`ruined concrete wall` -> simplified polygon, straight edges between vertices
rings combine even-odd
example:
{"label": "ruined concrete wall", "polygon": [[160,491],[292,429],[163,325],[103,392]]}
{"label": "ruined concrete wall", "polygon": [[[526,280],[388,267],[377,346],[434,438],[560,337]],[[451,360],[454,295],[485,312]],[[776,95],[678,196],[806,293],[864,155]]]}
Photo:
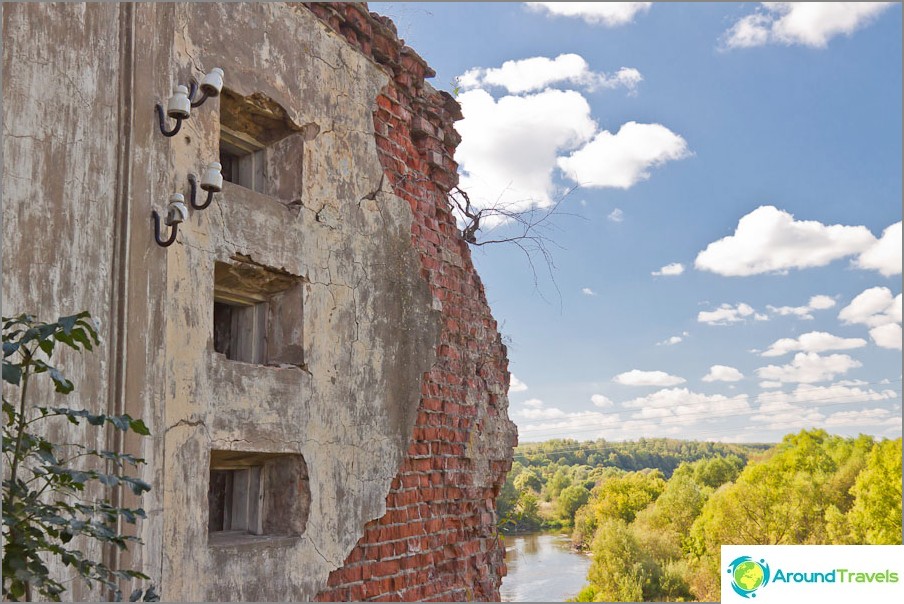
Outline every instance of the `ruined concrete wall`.
{"label": "ruined concrete wall", "polygon": [[516,429],[507,416],[507,355],[471,260],[469,248],[459,234],[445,194],[458,182],[453,153],[460,139],[452,124],[461,117],[459,106],[448,93],[435,91],[423,78],[435,75],[421,58],[398,39],[393,24],[357,3],[306,3],[313,12],[392,75],[392,80],[381,92],[373,118],[381,163],[394,192],[410,204],[414,217],[410,240],[420,253],[421,273],[430,285],[435,305],[442,313],[437,362],[424,376],[417,420],[405,460],[386,499],[388,514],[368,525],[364,536],[339,570],[330,574],[330,588],[319,595],[321,601],[370,600],[499,600],[499,584],[505,572],[504,550],[496,531],[495,499],[511,465],[512,448],[516,443]]}
{"label": "ruined concrete wall", "polygon": [[[137,531],[146,543],[120,559],[122,566],[143,570],[171,600],[308,600],[317,597],[495,599],[504,565],[496,537],[493,501],[509,464],[515,429],[506,416],[507,361],[480,284],[443,197],[454,179],[455,103],[422,82],[429,68],[361,5],[186,4],[4,5],[3,313],[26,310],[48,316],[87,309],[102,319],[103,351],[63,363],[78,388],[72,404],[144,417],[154,435],[122,445],[149,460],[142,477],[155,487],[141,502],[150,515]],[[165,102],[173,86],[216,66],[224,68],[230,94],[282,119],[288,133],[268,164],[270,187],[264,194],[228,183],[209,209],[193,212],[170,249],[154,244],[149,212],[163,210],[171,193],[188,191],[187,177],[218,157],[222,96],[195,110],[176,137],[164,139],[157,127],[154,102]],[[231,360],[214,350],[213,320],[215,267],[227,264],[281,275],[299,286],[301,305],[291,332],[299,336],[303,362],[268,366]],[[208,489],[212,454],[249,460],[304,459],[299,470],[272,472],[299,487],[306,519],[286,533],[221,541],[208,540]],[[76,599],[104,597],[77,589],[68,595]]]}
{"label": "ruined concrete wall", "polygon": [[[26,312],[46,321],[87,309],[107,328],[114,322],[118,293],[112,278],[118,268],[113,246],[119,235],[115,219],[121,199],[117,180],[121,156],[115,142],[120,134],[119,106],[116,98],[121,74],[120,13],[116,6],[66,4],[51,10],[41,5],[3,4],[3,35],[2,308],[4,317]],[[55,360],[78,388],[64,400],[73,408],[92,407],[104,412],[117,373],[108,329],[103,349],[93,354],[78,354],[64,349]],[[52,436],[59,443],[85,438],[86,432],[63,422],[52,427]],[[55,398],[49,380],[35,379],[30,393],[32,401],[47,401]],[[75,599],[89,598],[89,592],[77,583],[69,596]],[[102,445],[104,432],[92,431],[99,439],[89,445]],[[97,557],[103,553],[92,547],[85,552]]]}

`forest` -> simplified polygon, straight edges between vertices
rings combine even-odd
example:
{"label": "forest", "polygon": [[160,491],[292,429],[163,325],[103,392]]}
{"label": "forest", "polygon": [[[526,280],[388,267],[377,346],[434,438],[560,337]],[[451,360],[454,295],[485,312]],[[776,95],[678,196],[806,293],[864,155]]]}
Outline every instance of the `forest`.
{"label": "forest", "polygon": [[501,532],[513,532],[558,528],[570,531],[574,548],[587,551],[592,560],[585,587],[575,601],[718,601],[720,597],[720,546],[724,544],[901,544],[902,524],[902,438],[879,440],[864,434],[852,439],[833,435],[818,429],[786,435],[779,444],[730,444],[644,438],[634,442],[556,440],[519,446],[509,475],[497,501]]}

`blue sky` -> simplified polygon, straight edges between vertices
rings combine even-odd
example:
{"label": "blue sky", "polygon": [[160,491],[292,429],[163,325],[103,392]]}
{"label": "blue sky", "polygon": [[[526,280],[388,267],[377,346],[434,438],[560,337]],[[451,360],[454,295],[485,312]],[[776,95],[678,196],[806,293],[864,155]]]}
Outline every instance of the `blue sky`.
{"label": "blue sky", "polygon": [[[509,244],[474,248],[474,258],[509,350],[511,371],[518,378],[510,393],[510,416],[518,424],[521,442],[561,437],[623,439],[654,436],[731,441],[772,441],[804,427],[822,427],[839,434],[901,435],[902,16],[900,3],[748,3],[370,3],[371,10],[393,17],[403,38],[436,69],[434,87],[457,91],[466,118],[458,123],[461,185],[476,203],[522,210],[547,207],[563,197],[548,234],[553,241],[554,280],[539,257],[537,283],[522,252]],[[512,233],[512,224],[501,224],[492,235]]]}

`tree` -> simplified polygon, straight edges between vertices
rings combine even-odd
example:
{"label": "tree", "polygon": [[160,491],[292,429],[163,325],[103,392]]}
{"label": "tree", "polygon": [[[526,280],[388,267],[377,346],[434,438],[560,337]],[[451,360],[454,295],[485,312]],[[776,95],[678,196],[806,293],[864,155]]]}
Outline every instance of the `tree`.
{"label": "tree", "polygon": [[852,491],[855,497],[854,503],[849,513],[852,536],[857,543],[872,544],[901,544],[902,522],[902,485],[901,481],[902,469],[902,438],[886,440],[875,445],[864,469],[858,477]]}
{"label": "tree", "polygon": [[[17,404],[2,397],[4,419],[2,448],[9,471],[3,481],[3,594],[5,599],[33,601],[37,597],[58,601],[66,586],[51,576],[45,560],[56,559],[65,567],[71,567],[91,588],[96,582],[109,588],[116,599],[122,599],[118,582],[149,578],[141,572],[130,570],[114,570],[76,548],[92,541],[125,550],[130,542],[141,543],[137,537],[121,534],[118,529],[118,520],[133,524],[145,515],[144,509],[124,507],[90,494],[126,487],[138,496],[152,488],[145,481],[124,474],[125,468],[140,465],[144,460],[128,454],[96,449],[77,443],[58,444],[48,437],[47,427],[58,421],[100,429],[109,428],[148,436],[149,432],[143,421],[125,415],[108,415],[60,406],[30,404],[28,388],[35,377],[44,374],[51,379],[57,394],[68,395],[75,387],[56,367],[48,363],[59,344],[77,351],[92,350],[99,342],[95,326],[87,312],[61,317],[55,323],[44,323],[29,315],[3,319],[3,349],[2,380],[18,390]],[[148,590],[136,589],[130,599],[157,600],[152,585]],[[113,468],[109,473],[96,468]]]}
{"label": "tree", "polygon": [[565,523],[571,525],[574,521],[576,511],[589,500],[590,493],[584,486],[578,485],[573,485],[565,488],[560,492],[557,502],[557,510],[559,515]]}
{"label": "tree", "polygon": [[610,478],[594,489],[593,496],[594,500],[592,504],[595,510],[599,521],[614,518],[618,518],[630,523],[637,513],[655,500],[662,493],[666,484],[661,472],[655,470],[651,472],[633,472],[620,476]]}
{"label": "tree", "polygon": [[588,579],[593,588],[595,600],[600,601],[635,602],[653,599],[657,570],[655,565],[640,547],[625,521],[617,518],[610,518],[600,524],[592,545],[592,561],[588,574]]}

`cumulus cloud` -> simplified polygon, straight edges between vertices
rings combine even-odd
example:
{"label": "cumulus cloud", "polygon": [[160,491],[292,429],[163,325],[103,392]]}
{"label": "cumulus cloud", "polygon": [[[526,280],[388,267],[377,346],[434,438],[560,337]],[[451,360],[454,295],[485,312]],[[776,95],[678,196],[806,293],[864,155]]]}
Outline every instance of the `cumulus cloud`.
{"label": "cumulus cloud", "polygon": [[526,419],[533,420],[537,420],[558,419],[567,417],[567,413],[557,408],[551,408],[538,407],[534,408],[523,409],[517,414]]}
{"label": "cumulus cloud", "polygon": [[795,307],[787,306],[777,307],[769,305],[767,307],[772,313],[784,316],[795,316],[801,319],[808,320],[813,320],[812,310],[822,310],[834,307],[836,303],[834,299],[825,295],[817,295],[812,297],[807,305]]}
{"label": "cumulus cloud", "polygon": [[618,208],[615,208],[608,214],[607,219],[613,222],[618,223],[623,222],[624,218],[624,214],[622,210]]}
{"label": "cumulus cloud", "polygon": [[[890,389],[879,391],[868,389],[863,389],[858,386],[852,386],[847,382],[842,381],[828,386],[798,386],[790,393],[781,393],[782,399],[791,403],[805,405],[818,405],[822,403],[856,403],[872,401],[893,400],[897,397],[897,393]],[[759,395],[758,401],[764,404],[775,401],[779,393],[772,392]]]}
{"label": "cumulus cloud", "polygon": [[870,329],[869,333],[871,338],[877,346],[884,348],[902,350],[902,325],[894,323],[883,325]]}
{"label": "cumulus cloud", "polygon": [[616,134],[602,130],[588,143],[568,156],[559,158],[556,163],[568,177],[582,186],[592,188],[615,188],[626,189],[650,177],[650,169],[668,162],[685,158],[690,155],[687,143],[682,137],[660,124],[644,124],[631,121],[622,125]]}
{"label": "cumulus cloud", "polygon": [[817,409],[808,409],[782,401],[770,401],[759,406],[756,413],[750,417],[752,422],[763,422],[766,429],[787,431],[818,426],[825,419],[825,415]]}
{"label": "cumulus cloud", "polygon": [[816,221],[797,221],[790,213],[779,210],[773,206],[761,206],[740,219],[734,234],[709,244],[696,258],[695,265],[696,269],[709,271],[725,276],[746,276],[767,273],[782,273],[795,269],[824,266],[835,260],[852,255],[859,254],[873,246],[876,240],[867,228],[862,226],[825,225]]}
{"label": "cumulus cloud", "polygon": [[557,194],[552,182],[557,156],[565,150],[575,148],[592,137],[598,127],[590,115],[590,107],[586,99],[577,91],[548,90],[525,96],[504,96],[497,101],[484,89],[472,89],[458,95],[464,117],[456,126],[463,139],[455,155],[461,170],[461,188],[469,192],[470,199],[478,207],[502,206],[512,211],[520,211],[534,206],[547,207]]}
{"label": "cumulus cloud", "polygon": [[702,311],[698,313],[697,321],[703,323],[714,325],[727,325],[743,321],[748,318],[752,318],[758,321],[763,321],[768,320],[767,316],[757,312],[749,305],[745,303],[740,303],[735,306],[728,304],[723,304],[717,309],[713,311]]}
{"label": "cumulus cloud", "polygon": [[902,273],[902,222],[898,222],[885,229],[880,239],[872,246],[864,251],[858,258],[855,263],[858,268],[876,270],[885,276],[897,275]]}
{"label": "cumulus cloud", "polygon": [[680,377],[671,375],[665,372],[659,371],[643,371],[635,369],[616,375],[611,381],[622,385],[635,386],[671,386],[683,383],[687,380]]}
{"label": "cumulus cloud", "polygon": [[536,409],[540,408],[544,406],[544,402],[541,399],[534,398],[526,400],[522,404],[526,407]]}
{"label": "cumulus cloud", "polygon": [[794,357],[791,363],[781,366],[771,365],[755,370],[760,379],[773,382],[790,383],[814,383],[832,380],[838,375],[846,373],[850,369],[861,367],[862,363],[845,354],[835,354],[827,356],[821,356],[816,353],[809,353],[799,352]]}
{"label": "cumulus cloud", "polygon": [[873,287],[864,291],[853,299],[850,304],[840,311],[838,318],[848,324],[863,324],[871,327],[875,327],[895,322],[901,323],[902,317],[902,310],[901,293],[893,298],[891,290],[885,287]]}
{"label": "cumulus cloud", "polygon": [[552,59],[545,57],[534,57],[523,59],[506,61],[498,68],[475,68],[468,71],[459,78],[458,83],[464,89],[498,86],[505,88],[508,92],[517,94],[542,90],[555,84],[569,84],[592,90],[603,88],[616,88],[621,87],[634,91],[643,78],[640,72],[634,68],[623,67],[613,74],[592,71],[586,60],[578,54],[569,53],[560,55]]}
{"label": "cumulus cloud", "polygon": [[842,411],[831,414],[825,420],[825,425],[830,426],[880,426],[887,425],[891,426],[896,425],[900,427],[901,423],[901,418],[899,414],[883,408],[874,408],[855,411]]}
{"label": "cumulus cloud", "polygon": [[854,298],[848,306],[841,310],[838,317],[847,324],[862,324],[870,327],[870,336],[876,345],[884,348],[902,350],[902,294],[893,297],[890,289],[883,287],[874,287],[866,290]]}
{"label": "cumulus cloud", "polygon": [[[616,413],[602,413],[594,411],[566,412],[556,408],[540,410],[546,412],[533,414],[529,417],[522,414],[534,410],[525,410],[514,415],[519,427],[519,439],[523,442],[530,439],[546,440],[551,431],[558,434],[573,432],[581,434],[581,438],[586,438],[588,429],[599,430],[599,436],[620,433],[623,428],[623,423]],[[527,421],[518,421],[520,418]]]}
{"label": "cumulus cloud", "polygon": [[766,357],[774,357],[797,351],[810,352],[816,353],[834,350],[844,350],[860,348],[867,344],[866,340],[859,338],[844,338],[827,333],[814,331],[801,335],[798,339],[788,338],[783,338],[776,341],[765,351],[760,355]]}
{"label": "cumulus cloud", "polygon": [[800,45],[823,49],[832,38],[842,34],[849,35],[872,21],[894,3],[860,2],[763,2],[757,12],[744,17],[734,24],[724,35],[724,44],[730,48],[745,48],[761,46],[768,44]]}
{"label": "cumulus cloud", "polygon": [[593,394],[591,397],[591,402],[596,406],[601,408],[605,408],[612,407],[614,404],[610,399],[603,395],[599,394]]}
{"label": "cumulus cloud", "polygon": [[747,394],[728,397],[721,395],[707,395],[691,391],[686,388],[668,388],[660,390],[649,395],[628,401],[622,405],[626,408],[639,410],[631,417],[636,419],[669,418],[668,422],[689,424],[720,417],[742,414],[750,410]]}
{"label": "cumulus cloud", "polygon": [[676,276],[680,275],[684,272],[685,268],[683,264],[679,263],[671,263],[664,266],[660,269],[651,273],[651,275],[656,276]]}
{"label": "cumulus cloud", "polygon": [[[458,78],[463,91],[458,97],[464,118],[455,125],[462,138],[455,155],[460,169],[460,186],[467,192],[473,208],[477,210],[492,208],[509,213],[549,207],[570,190],[559,179],[571,180],[582,186],[627,188],[650,177],[651,168],[690,154],[683,138],[659,124],[624,123],[615,134],[599,130],[597,122],[592,118],[590,105],[582,92],[551,88],[560,84],[585,89],[624,87],[632,91],[643,78],[637,69],[623,67],[613,74],[591,71],[586,61],[578,54],[563,54],[554,58],[540,57],[508,61],[499,67],[471,69]],[[482,218],[481,227],[491,228],[510,220],[499,211]],[[610,221],[621,222],[623,212],[616,208],[609,216]],[[501,95],[490,93],[494,90],[504,90]]]}
{"label": "cumulus cloud", "polygon": [[712,365],[708,374],[701,379],[705,382],[714,382],[718,381],[729,382],[734,382],[742,380],[744,376],[739,370],[733,367],[721,365]]}
{"label": "cumulus cloud", "polygon": [[677,336],[672,336],[661,342],[657,343],[657,345],[666,346],[675,345],[683,341],[683,337],[687,335],[687,332],[684,332],[683,336]]}
{"label": "cumulus cloud", "polygon": [[527,385],[519,379],[513,374],[510,374],[510,380],[509,393],[514,393],[527,391],[528,389]]}
{"label": "cumulus cloud", "polygon": [[614,27],[624,25],[632,22],[637,14],[648,11],[652,3],[648,2],[526,2],[527,8],[553,16],[577,17],[592,25],[602,25],[608,27]]}
{"label": "cumulus cloud", "polygon": [[595,296],[597,295],[595,291],[588,287],[584,287],[586,288],[582,288],[581,292],[583,295],[590,296]]}

